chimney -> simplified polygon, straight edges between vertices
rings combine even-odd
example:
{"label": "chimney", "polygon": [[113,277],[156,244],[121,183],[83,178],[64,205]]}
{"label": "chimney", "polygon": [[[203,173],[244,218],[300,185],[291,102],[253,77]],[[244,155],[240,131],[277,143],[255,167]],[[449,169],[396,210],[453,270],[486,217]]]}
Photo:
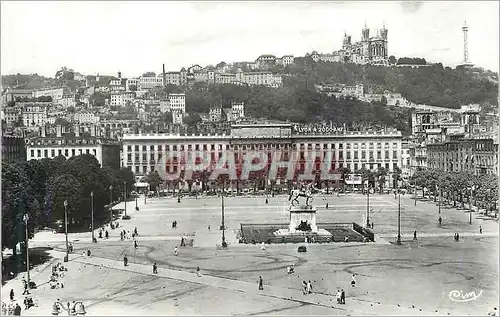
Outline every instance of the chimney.
{"label": "chimney", "polygon": [[75,125],[74,129],[75,137],[78,138],[80,137],[80,127],[77,123],[77,125]]}
{"label": "chimney", "polygon": [[61,125],[57,125],[56,130],[56,137],[61,138],[62,136],[62,127]]}
{"label": "chimney", "polygon": [[121,73],[119,70],[118,75],[118,79],[121,79]]}
{"label": "chimney", "polygon": [[46,127],[44,124],[41,128],[41,137],[44,138],[46,137]]}
{"label": "chimney", "polygon": [[162,64],[163,68],[163,74],[162,72],[163,78],[163,85],[166,86],[166,75],[165,68],[165,64]]}

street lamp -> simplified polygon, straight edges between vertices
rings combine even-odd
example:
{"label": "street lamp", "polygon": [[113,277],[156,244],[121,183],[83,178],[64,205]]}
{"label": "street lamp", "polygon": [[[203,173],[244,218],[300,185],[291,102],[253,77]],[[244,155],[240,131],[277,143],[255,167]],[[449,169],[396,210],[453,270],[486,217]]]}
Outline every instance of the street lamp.
{"label": "street lamp", "polygon": [[472,201],[473,197],[472,197],[474,189],[475,189],[475,188],[474,184],[470,189],[469,204],[469,223],[471,226],[472,222]]}
{"label": "street lamp", "polygon": [[111,185],[109,186],[110,200],[109,208],[110,210],[110,227],[112,224],[113,219],[112,206],[112,194],[113,186]]}
{"label": "street lamp", "polygon": [[222,185],[222,191],[221,195],[222,199],[221,201],[222,213],[222,223],[221,227],[222,231],[222,246],[223,248],[227,247],[227,244],[225,240],[225,234],[224,211],[224,188],[225,182],[223,182]]}
{"label": "street lamp", "polygon": [[26,243],[26,253],[27,273],[27,282],[28,292],[29,294],[30,284],[30,272],[29,253],[29,247],[28,224],[29,216],[28,214],[24,214],[23,219],[25,223]]}
{"label": "street lamp", "polygon": [[370,227],[369,210],[369,193],[370,189],[369,186],[369,182],[370,181],[366,180],[367,190],[367,213],[366,226],[367,228]]}
{"label": "street lamp", "polygon": [[401,208],[400,198],[401,196],[401,192],[398,185],[397,194],[398,192],[398,233],[397,240],[396,244],[401,245]]}
{"label": "street lamp", "polygon": [[92,238],[92,242],[94,242],[96,241],[94,235],[94,199],[93,201],[94,196],[94,192],[92,190],[90,194],[91,198],[91,224]]}
{"label": "street lamp", "polygon": [[64,259],[64,262],[68,262],[69,256],[68,239],[68,224],[67,207],[68,203],[67,200],[64,200],[65,219],[65,233],[66,251],[66,255]]}
{"label": "street lamp", "polygon": [[126,218],[127,214],[127,195],[126,186],[127,184],[124,180],[124,206],[125,204],[124,211],[124,215]]}
{"label": "street lamp", "polygon": [[440,195],[439,196],[438,203],[438,212],[440,215],[441,209],[441,193],[440,189],[438,185],[436,185],[436,194]]}

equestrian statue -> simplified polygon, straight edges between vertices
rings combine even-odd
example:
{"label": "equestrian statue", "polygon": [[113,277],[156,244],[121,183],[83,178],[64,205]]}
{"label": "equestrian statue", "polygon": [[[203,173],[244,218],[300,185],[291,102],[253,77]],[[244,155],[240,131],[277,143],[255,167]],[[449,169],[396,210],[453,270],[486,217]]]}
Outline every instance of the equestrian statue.
{"label": "equestrian statue", "polygon": [[319,190],[320,189],[314,187],[314,186],[311,182],[310,184],[304,185],[301,186],[301,189],[296,189],[291,191],[289,197],[289,202],[290,200],[292,206],[296,206],[299,205],[299,197],[304,197],[305,199],[305,205],[310,207],[313,200],[313,198],[312,194],[318,192]]}

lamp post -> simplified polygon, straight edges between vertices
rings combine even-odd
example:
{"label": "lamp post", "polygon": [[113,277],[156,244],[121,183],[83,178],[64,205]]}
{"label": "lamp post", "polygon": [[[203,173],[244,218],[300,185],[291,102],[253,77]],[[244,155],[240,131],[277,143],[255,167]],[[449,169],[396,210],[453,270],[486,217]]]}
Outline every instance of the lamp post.
{"label": "lamp post", "polygon": [[414,194],[414,204],[416,207],[417,201],[417,186],[415,183]]}
{"label": "lamp post", "polygon": [[401,245],[401,200],[400,202],[401,192],[399,188],[397,189],[398,197],[398,233],[397,240],[396,244]]}
{"label": "lamp post", "polygon": [[26,239],[25,244],[26,242],[26,253],[27,273],[27,284],[28,292],[29,294],[30,286],[30,271],[29,252],[29,245],[28,226],[29,214],[24,214],[23,218],[25,225],[25,229]]}
{"label": "lamp post", "polygon": [[146,201],[147,194],[149,193],[149,188],[150,190],[149,183],[145,192],[144,199],[144,204],[148,203]]}
{"label": "lamp post", "polygon": [[438,203],[438,212],[440,215],[441,209],[441,191],[438,185],[436,185],[436,192],[439,196]]}
{"label": "lamp post", "polygon": [[109,208],[110,210],[110,227],[111,225],[113,220],[112,203],[112,194],[113,186],[111,185],[109,186],[110,200]]}
{"label": "lamp post", "polygon": [[227,245],[225,239],[225,226],[224,219],[225,221],[224,212],[224,181],[222,184],[222,194],[221,192],[222,198],[221,202],[222,212],[222,226],[221,224],[222,232],[222,246],[224,249]]}
{"label": "lamp post", "polygon": [[66,251],[66,255],[64,259],[64,262],[68,262],[69,256],[68,237],[68,224],[67,207],[68,203],[67,200],[64,200],[65,219],[65,235]]}
{"label": "lamp post", "polygon": [[124,180],[124,206],[125,204],[124,211],[124,215],[126,218],[127,214],[127,197],[126,186],[127,184]]}
{"label": "lamp post", "polygon": [[469,223],[471,226],[472,222],[472,202],[473,196],[472,198],[474,188],[476,187],[472,186],[470,189],[469,206]]}
{"label": "lamp post", "polygon": [[367,228],[370,227],[369,209],[369,193],[370,189],[369,186],[369,182],[370,181],[366,180],[367,190],[367,212],[366,210],[367,214],[366,225]]}
{"label": "lamp post", "polygon": [[94,242],[96,241],[94,235],[94,199],[93,201],[94,196],[94,192],[92,190],[90,194],[91,198],[91,224],[92,238],[92,242]]}

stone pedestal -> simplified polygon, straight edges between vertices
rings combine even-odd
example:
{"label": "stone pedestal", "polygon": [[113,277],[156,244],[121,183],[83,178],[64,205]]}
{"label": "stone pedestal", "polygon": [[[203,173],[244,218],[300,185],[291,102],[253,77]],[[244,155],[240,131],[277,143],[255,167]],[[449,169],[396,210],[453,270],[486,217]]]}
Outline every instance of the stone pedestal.
{"label": "stone pedestal", "polygon": [[310,233],[317,233],[318,229],[316,223],[316,215],[317,209],[311,206],[293,206],[289,208],[290,216],[289,232],[294,233],[298,230],[296,229],[302,222],[306,222],[310,225],[311,229]]}

